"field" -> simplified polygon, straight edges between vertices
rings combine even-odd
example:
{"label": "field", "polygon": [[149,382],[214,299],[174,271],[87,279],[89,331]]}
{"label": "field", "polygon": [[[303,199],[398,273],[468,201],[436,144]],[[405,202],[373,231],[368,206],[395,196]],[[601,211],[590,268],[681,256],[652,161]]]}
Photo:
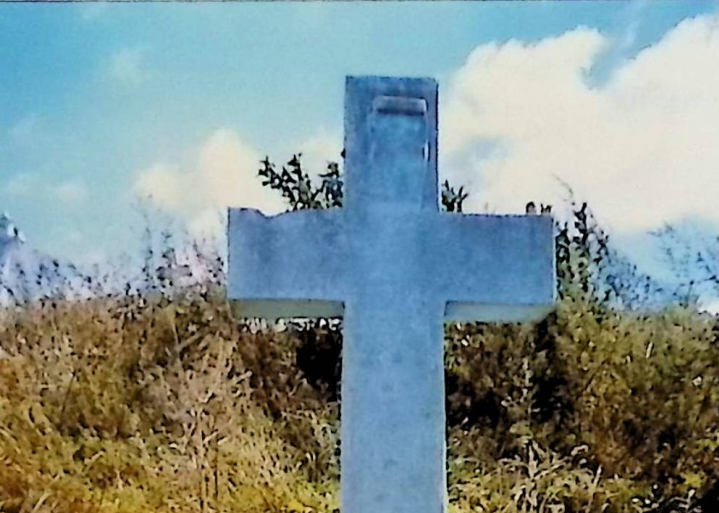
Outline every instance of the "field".
{"label": "field", "polygon": [[[85,302],[46,298],[0,311],[0,513],[149,512],[333,512],[339,509],[339,425],[341,326],[335,322],[294,323],[285,331],[234,321],[224,293],[223,259],[214,254],[203,255],[215,278],[196,286],[180,287],[159,280],[154,270],[174,266],[171,237],[162,233],[160,247],[155,247],[149,223],[146,233],[146,289]],[[568,221],[556,221],[557,310],[540,323],[520,325],[447,324],[444,339],[450,512],[545,513],[713,513],[719,510],[719,318],[698,313],[695,297],[681,288],[669,295],[614,251],[587,206],[572,203]],[[342,206],[339,168],[333,163],[316,189],[295,157],[280,174],[268,160],[259,174],[286,198],[292,210]],[[465,192],[443,185],[442,208],[461,212]],[[671,262],[681,277],[689,264],[676,252]],[[676,242],[676,234],[669,229],[663,234]]]}
{"label": "field", "polygon": [[[0,361],[0,512],[84,512],[335,511],[338,507],[338,394],[338,367],[342,337],[336,327],[328,324],[284,331],[256,330],[232,320],[221,289],[147,298],[142,296],[77,303],[49,301],[2,314],[0,344],[6,354]],[[679,307],[643,317],[566,299],[549,319],[536,325],[448,325],[446,347],[450,511],[535,512],[643,512],[670,503],[675,511],[686,511],[699,496],[709,497],[719,456],[719,321]]]}

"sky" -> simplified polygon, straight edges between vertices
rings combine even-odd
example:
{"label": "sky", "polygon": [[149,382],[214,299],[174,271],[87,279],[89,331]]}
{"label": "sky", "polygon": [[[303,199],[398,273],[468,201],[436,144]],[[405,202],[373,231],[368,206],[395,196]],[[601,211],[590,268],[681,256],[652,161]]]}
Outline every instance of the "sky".
{"label": "sky", "polygon": [[430,76],[440,81],[440,179],[468,188],[467,212],[521,213],[529,200],[563,206],[569,184],[578,200],[588,202],[621,249],[647,270],[661,273],[656,242],[648,233],[666,224],[692,223],[719,234],[719,41],[719,1],[668,0],[623,2],[450,2],[242,3],[2,4],[0,12],[0,211],[7,211],[37,249],[80,262],[100,261],[140,247],[139,199],[176,218],[196,236],[222,233],[222,211],[228,206],[256,207],[273,214],[284,209],[278,195],[262,187],[256,171],[265,155],[280,165],[300,150],[309,169],[318,173],[341,153],[344,80],[346,75]]}

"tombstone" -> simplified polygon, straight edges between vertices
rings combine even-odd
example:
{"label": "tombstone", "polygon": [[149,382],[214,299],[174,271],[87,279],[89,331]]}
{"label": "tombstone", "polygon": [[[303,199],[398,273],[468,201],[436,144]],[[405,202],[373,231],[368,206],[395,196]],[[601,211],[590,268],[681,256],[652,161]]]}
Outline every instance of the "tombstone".
{"label": "tombstone", "polygon": [[237,315],[245,318],[344,317],[341,395],[341,500],[343,513],[439,513],[446,510],[445,399],[443,355],[443,321],[515,321],[540,319],[553,308],[555,286],[553,224],[548,216],[504,216],[443,213],[438,209],[437,146],[437,83],[432,79],[369,77],[347,77],[345,104],[345,199],[343,208],[294,212],[268,217],[250,209],[229,209],[229,295]]}

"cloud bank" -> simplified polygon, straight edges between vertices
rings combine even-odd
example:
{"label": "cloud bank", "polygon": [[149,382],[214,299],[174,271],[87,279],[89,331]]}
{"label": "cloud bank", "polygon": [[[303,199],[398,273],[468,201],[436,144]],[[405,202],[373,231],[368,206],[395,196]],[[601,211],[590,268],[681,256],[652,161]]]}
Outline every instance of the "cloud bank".
{"label": "cloud bank", "polygon": [[[586,26],[534,43],[515,41],[480,45],[442,87],[441,105],[440,174],[454,184],[468,186],[470,194],[467,211],[523,212],[527,200],[561,205],[567,196],[562,180],[571,186],[580,200],[588,200],[602,223],[613,232],[636,233],[695,216],[719,224],[719,105],[719,15],[687,19],[665,34],[659,41],[618,64],[599,86],[590,79],[591,72],[605,54],[624,44]],[[141,196],[152,195],[156,203],[168,211],[184,213],[193,232],[219,234],[222,229],[222,210],[228,206],[246,206],[277,214],[285,208],[278,194],[263,187],[256,173],[263,155],[245,142],[232,130],[221,128],[200,144],[195,162],[187,165],[157,162],[138,173],[134,191]],[[304,153],[307,170],[322,171],[328,160],[337,160],[341,147],[341,135],[321,129],[291,150]]]}
{"label": "cloud bank", "polygon": [[469,210],[480,211],[487,205],[500,212],[521,212],[528,199],[557,204],[567,195],[557,178],[570,184],[579,198],[588,200],[599,217],[611,229],[622,231],[646,230],[694,216],[719,223],[719,99],[719,15],[686,19],[654,44],[618,66],[604,83],[597,87],[587,78],[593,66],[613,42],[595,30],[581,27],[567,33],[532,44],[517,42],[482,45],[475,49],[445,87],[441,109],[441,171],[452,180],[470,185]]}
{"label": "cloud bank", "polygon": [[108,68],[109,76],[114,80],[120,83],[130,86],[134,86],[142,84],[147,78],[147,70],[144,64],[144,57],[142,51],[138,48],[124,48],[111,55]]}
{"label": "cloud bank", "polygon": [[220,129],[211,134],[200,146],[196,152],[194,162],[184,167],[176,163],[158,162],[139,172],[134,182],[134,192],[141,198],[150,197],[156,205],[168,212],[183,215],[191,232],[194,236],[212,236],[221,234],[224,221],[224,210],[228,207],[240,207],[257,208],[268,214],[278,213],[285,210],[279,195],[263,186],[257,174],[262,158],[259,153],[242,141],[235,131],[227,129]]}

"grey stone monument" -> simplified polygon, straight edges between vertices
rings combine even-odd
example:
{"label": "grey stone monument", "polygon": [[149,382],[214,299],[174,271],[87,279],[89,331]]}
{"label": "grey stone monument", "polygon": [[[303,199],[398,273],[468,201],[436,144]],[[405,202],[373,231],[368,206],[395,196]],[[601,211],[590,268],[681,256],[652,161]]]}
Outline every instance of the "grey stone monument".
{"label": "grey stone monument", "polygon": [[348,77],[346,81],[345,116],[345,151],[346,195],[343,209],[298,211],[267,218],[256,210],[234,209],[229,210],[229,298],[235,300],[235,313],[244,318],[329,317],[345,316],[341,397],[341,500],[343,513],[442,513],[446,507],[446,478],[443,343],[443,321],[515,321],[540,319],[552,309],[555,289],[553,227],[549,216],[505,216],[440,213],[438,206],[437,148],[437,83],[430,79],[370,77]]}

